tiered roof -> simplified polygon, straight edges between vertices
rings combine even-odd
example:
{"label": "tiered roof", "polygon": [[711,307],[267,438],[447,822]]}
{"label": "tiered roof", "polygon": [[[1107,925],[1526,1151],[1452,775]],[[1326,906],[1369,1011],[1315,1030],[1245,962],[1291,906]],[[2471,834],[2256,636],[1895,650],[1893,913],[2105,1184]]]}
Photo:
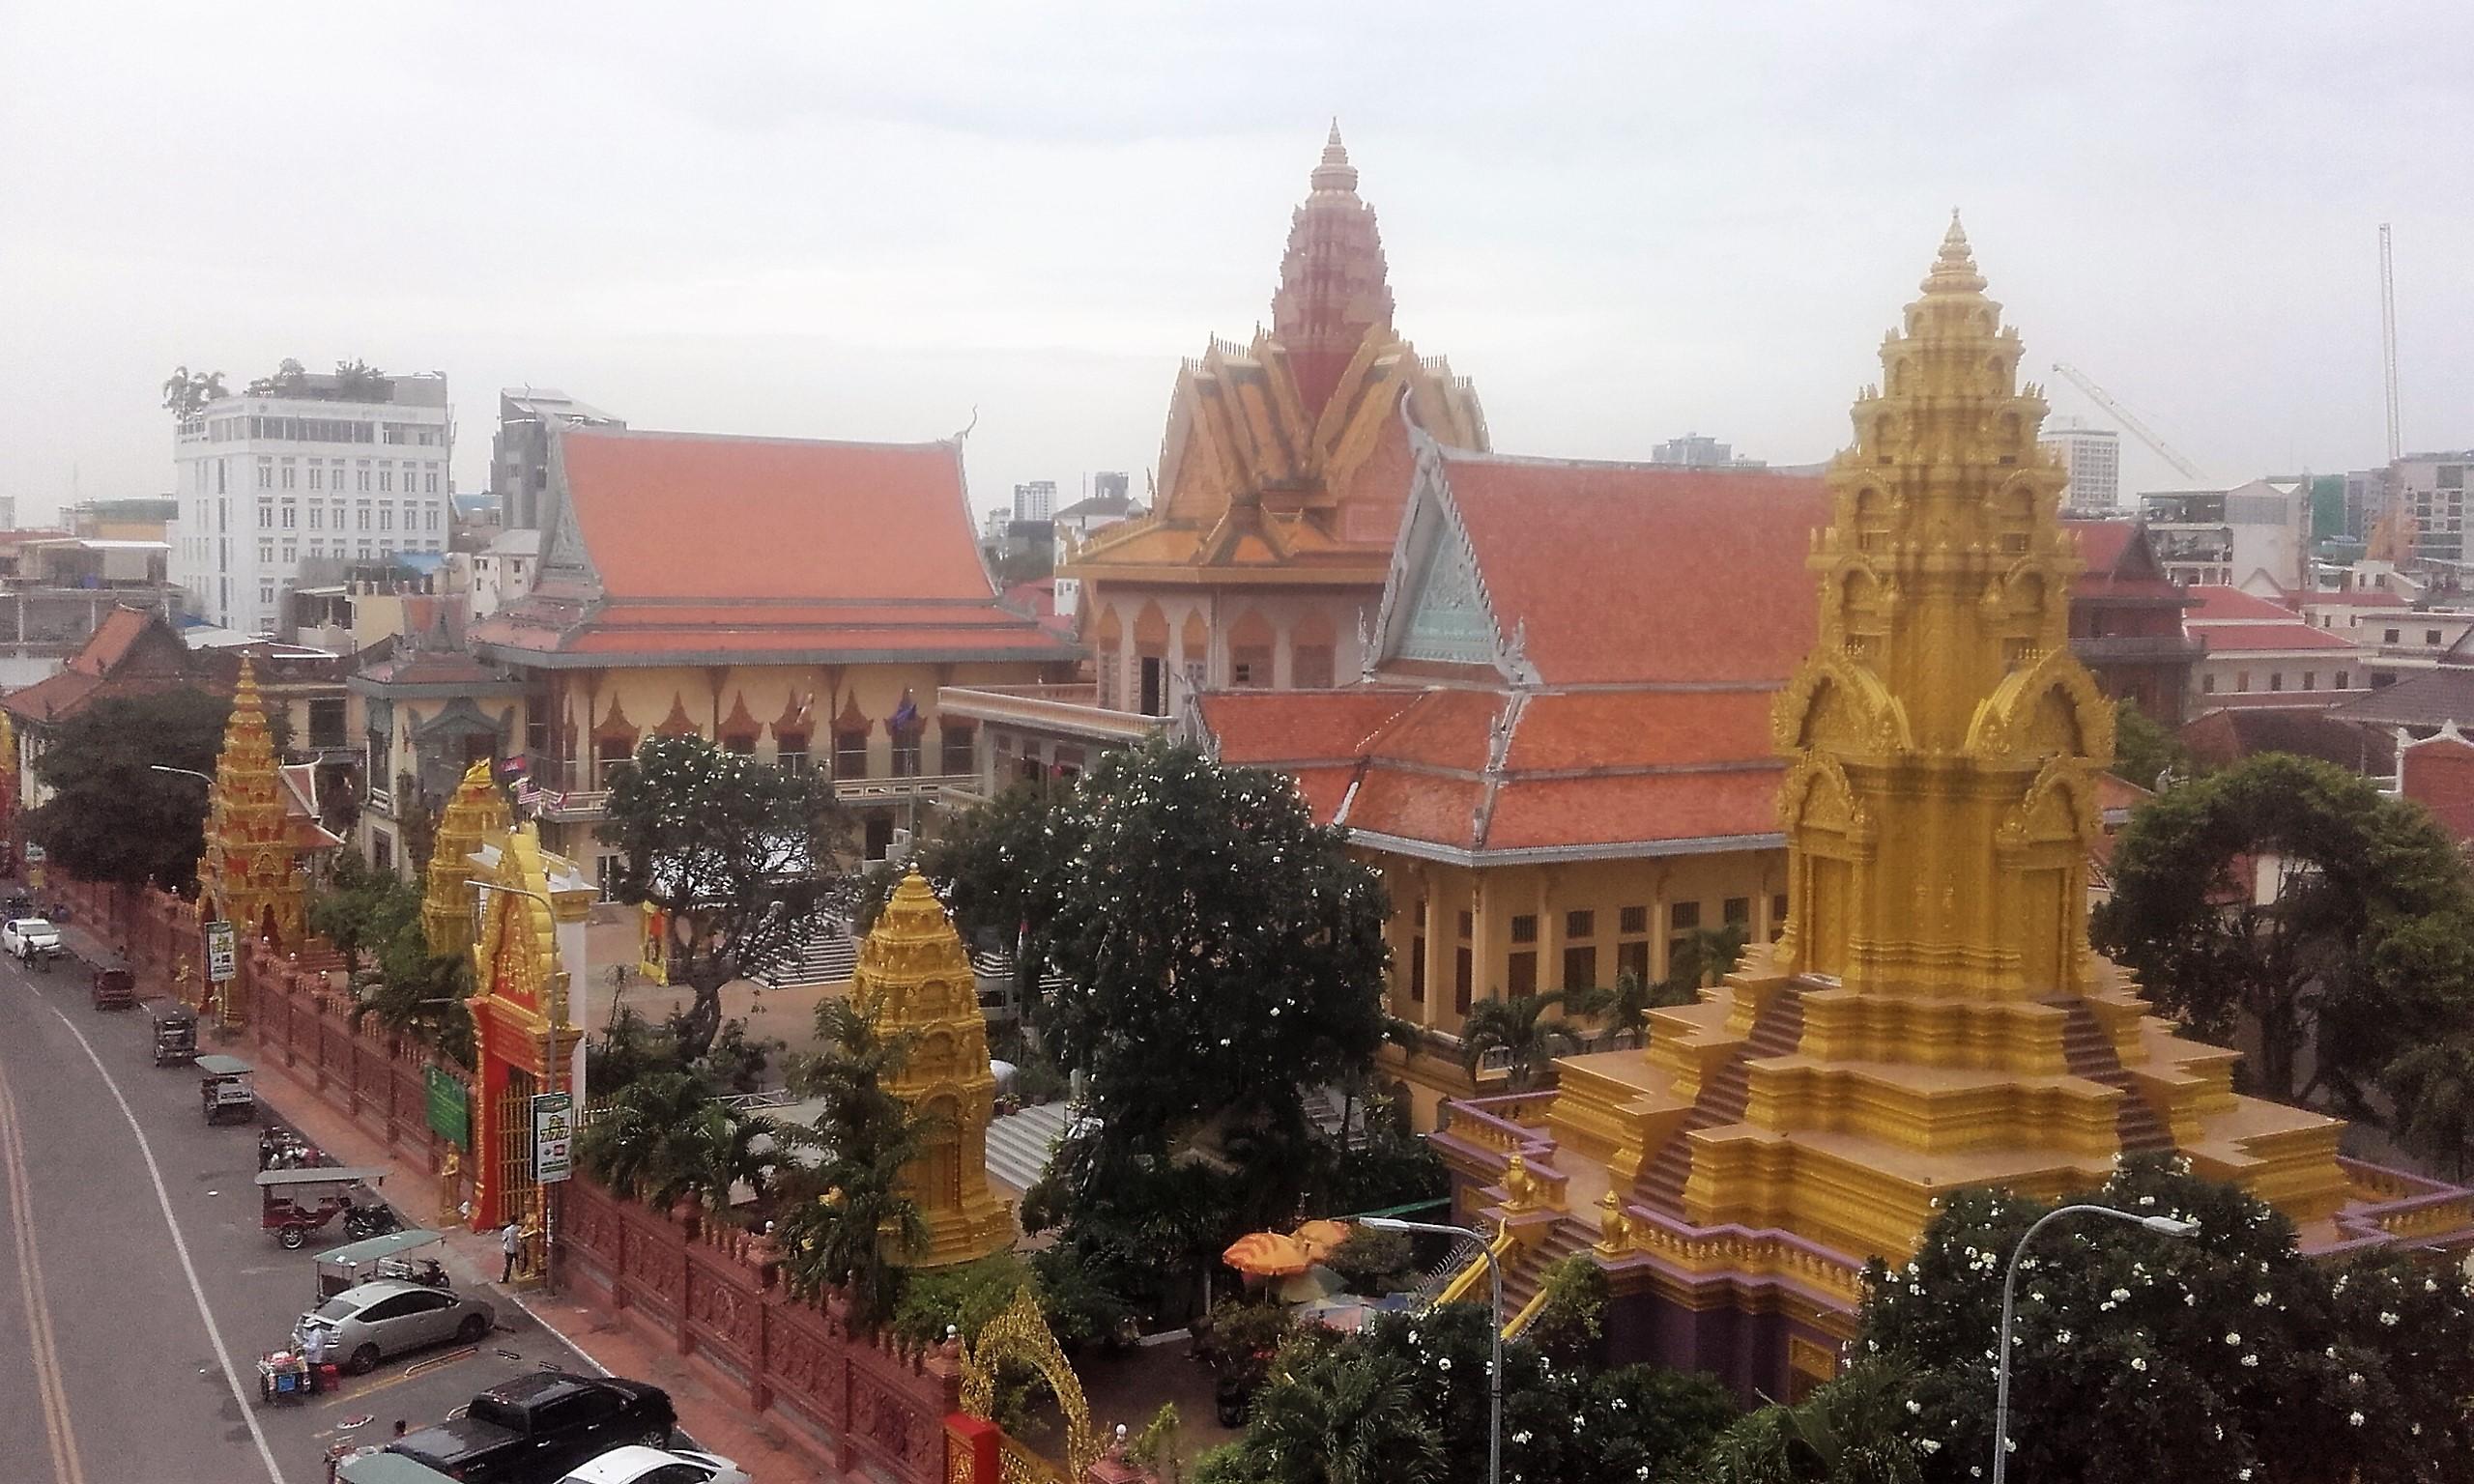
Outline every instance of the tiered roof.
{"label": "tiered roof", "polygon": [[[1774,799],[1782,766],[1769,739],[1769,702],[1815,636],[1815,592],[1802,556],[1829,511],[1821,481],[1806,476],[1516,458],[1458,451],[1421,438],[1417,479],[1378,628],[1378,670],[1364,684],[1336,691],[1209,693],[1199,716],[1223,760],[1288,771],[1320,819],[1344,824],[1371,843],[1414,855],[1473,863],[1681,852],[1779,843]],[[1690,554],[1690,581],[1641,553]]]}
{"label": "tiered roof", "polygon": [[480,656],[542,667],[705,664],[1072,659],[1074,650],[1032,621],[1000,608],[977,554],[957,442],[883,444],[566,427],[553,432],[553,526],[537,586],[525,599],[475,626],[473,642]]}

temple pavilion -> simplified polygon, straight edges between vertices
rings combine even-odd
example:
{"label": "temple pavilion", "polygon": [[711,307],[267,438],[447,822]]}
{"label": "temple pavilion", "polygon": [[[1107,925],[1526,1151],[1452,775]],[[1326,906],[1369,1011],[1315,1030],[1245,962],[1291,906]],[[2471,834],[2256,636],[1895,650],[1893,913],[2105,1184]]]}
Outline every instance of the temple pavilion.
{"label": "temple pavilion", "polygon": [[2203,1176],[2236,1183],[2293,1216],[2313,1249],[2384,1241],[2444,1245],[2474,1239],[2466,1194],[2338,1156],[2339,1122],[2232,1092],[2235,1052],[2179,1039],[2148,1010],[2132,976],[2089,948],[2086,881],[2113,742],[2112,709],[2068,646],[2067,597],[2083,556],[2056,511],[2065,475],[2036,444],[2045,402],[2015,380],[2023,345],[1999,320],[1955,218],[1916,300],[1883,346],[1884,380],[1855,403],[1856,444],[1827,466],[1828,524],[1810,540],[1807,581],[1819,587],[1818,632],[1768,715],[1769,741],[1785,763],[1774,806],[1784,833],[1784,930],[1696,1004],[1655,1013],[1648,1046],[1563,1058],[1553,1090],[1452,1103],[1435,1140],[1453,1169],[1457,1210],[1497,1229],[1519,1327],[1550,1263],[1594,1251],[1619,1296],[1608,1327],[1616,1356],[1715,1370],[1744,1390],[1787,1396],[1831,1375],[1852,1325],[1863,1261],[1911,1256],[1937,1201],[1961,1188],[1992,1184],[2045,1196],[2100,1183],[2125,1153],[2178,1152]]}

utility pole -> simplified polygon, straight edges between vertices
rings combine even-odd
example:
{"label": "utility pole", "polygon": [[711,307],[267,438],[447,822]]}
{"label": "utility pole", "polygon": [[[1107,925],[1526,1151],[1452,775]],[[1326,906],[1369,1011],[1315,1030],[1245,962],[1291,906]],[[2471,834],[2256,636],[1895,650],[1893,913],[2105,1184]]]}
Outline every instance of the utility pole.
{"label": "utility pole", "polygon": [[2391,224],[2382,222],[2378,231],[2387,456],[2391,465],[2400,459],[2402,451],[2400,428],[2400,400]]}

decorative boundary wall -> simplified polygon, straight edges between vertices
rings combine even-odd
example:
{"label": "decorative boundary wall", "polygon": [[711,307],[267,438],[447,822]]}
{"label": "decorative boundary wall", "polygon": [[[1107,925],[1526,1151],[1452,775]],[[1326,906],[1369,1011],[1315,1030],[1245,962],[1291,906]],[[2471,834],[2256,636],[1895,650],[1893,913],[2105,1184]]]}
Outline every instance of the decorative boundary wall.
{"label": "decorative boundary wall", "polygon": [[[567,1296],[672,1348],[731,1401],[766,1419],[836,1476],[888,1484],[996,1484],[995,1454],[981,1438],[988,1426],[959,1413],[960,1346],[916,1350],[852,1332],[838,1296],[813,1302],[785,1293],[768,1239],[646,1209],[580,1175],[565,1186],[561,1209],[556,1278]],[[350,1026],[348,976],[342,956],[321,939],[285,953],[260,940],[245,943],[230,998],[243,1040],[260,1066],[280,1065],[327,1104],[401,1157],[436,1171],[447,1146],[427,1127],[425,1075],[433,1064],[470,1088],[470,1073],[374,1025]],[[61,880],[48,894],[70,903],[75,927],[121,949],[148,992],[171,991],[197,1002],[202,941],[194,904],[159,892]],[[1137,1484],[1147,1478],[1113,1451],[1090,1470],[1091,1484]]]}

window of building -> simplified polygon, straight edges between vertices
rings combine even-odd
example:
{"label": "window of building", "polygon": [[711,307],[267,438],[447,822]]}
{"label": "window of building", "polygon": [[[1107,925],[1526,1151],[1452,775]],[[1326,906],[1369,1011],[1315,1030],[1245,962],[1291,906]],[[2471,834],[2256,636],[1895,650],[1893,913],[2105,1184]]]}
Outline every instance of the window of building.
{"label": "window of building", "polygon": [[1473,949],[1464,943],[1455,949],[1454,961],[1453,1008],[1455,1013],[1464,1015],[1469,1012],[1472,1002],[1474,969]]}
{"label": "window of building", "polygon": [[282,506],[280,514],[280,527],[285,529],[296,529],[298,518],[298,508],[288,501]]}
{"label": "window of building", "polygon": [[323,488],[323,467],[313,462],[307,470],[307,488],[312,491],[317,491]]}
{"label": "window of building", "polygon": [[273,529],[274,523],[273,506],[270,503],[261,499],[257,507],[257,524],[260,529]]}
{"label": "window of building", "polygon": [[2427,629],[2425,633],[2425,639],[2424,642],[2428,645],[2438,645],[2441,642],[2441,631],[2437,629]]}
{"label": "window of building", "polygon": [[1333,646],[1326,644],[1297,645],[1292,652],[1292,682],[1295,689],[1330,689],[1334,682],[1335,660]]}
{"label": "window of building", "polygon": [[975,728],[968,723],[948,718],[940,721],[940,772],[949,776],[968,775],[976,771],[975,745]]}
{"label": "window of building", "polygon": [[1509,955],[1506,987],[1507,996],[1515,998],[1537,992],[1537,953],[1533,950],[1519,950]]}
{"label": "window of building", "polygon": [[2269,675],[2269,691],[2274,692],[2281,692],[2283,688],[2284,677],[2281,671],[2272,671]]}
{"label": "window of building", "polygon": [[435,531],[439,528],[440,519],[440,511],[433,506],[425,512],[425,526],[428,530]]}
{"label": "window of building", "polygon": [[1469,942],[1474,937],[1474,918],[1471,912],[1464,910],[1456,913],[1456,930],[1458,941]]}
{"label": "window of building", "polygon": [[2246,671],[2238,671],[2235,675],[2235,681],[2234,690],[2238,693],[2247,693],[2249,689],[2250,673]]}
{"label": "window of building", "polygon": [[371,525],[371,513],[365,504],[356,511],[357,517],[357,526],[360,530],[365,531],[369,529]]}
{"label": "window of building", "polygon": [[1593,911],[1579,910],[1566,913],[1565,934],[1570,940],[1585,941],[1595,937],[1595,915]]}
{"label": "window of building", "polygon": [[259,559],[262,564],[273,562],[274,543],[272,539],[265,539],[258,543]]}
{"label": "window of building", "polygon": [[865,779],[868,775],[867,742],[869,734],[863,730],[835,732],[833,768],[835,777],[842,779]]}
{"label": "window of building", "polygon": [[324,510],[320,506],[313,504],[307,509],[307,525],[310,529],[322,529]]}
{"label": "window of building", "polygon": [[1723,899],[1722,908],[1722,923],[1730,925],[1748,925],[1750,921],[1750,902],[1748,898],[1731,898]]}
{"label": "window of building", "polygon": [[803,732],[783,732],[776,735],[776,749],[777,764],[786,771],[794,774],[804,774],[809,766],[809,735]]}
{"label": "window of building", "polygon": [[1594,988],[1597,986],[1597,950],[1594,945],[1567,946],[1563,955],[1563,987],[1568,989]]}
{"label": "window of building", "polygon": [[281,551],[281,559],[288,566],[297,561],[297,544],[292,541],[287,541],[282,544]]}
{"label": "window of building", "polygon": [[1669,936],[1666,948],[1668,968],[1670,973],[1687,952],[1691,933],[1701,928],[1701,904],[1696,901],[1680,901],[1671,904],[1669,914]]}
{"label": "window of building", "polygon": [[357,470],[357,490],[361,493],[368,493],[371,488],[371,471],[368,466],[368,461],[362,460]]}
{"label": "window of building", "polygon": [[2302,674],[2302,688],[2305,692],[2316,690],[2316,671],[2306,671]]}
{"label": "window of building", "polygon": [[1230,684],[1235,688],[1267,688],[1273,684],[1273,668],[1270,647],[1261,645],[1244,645],[1231,647]]}
{"label": "window of building", "polygon": [[2214,694],[2217,688],[2217,677],[2212,673],[2208,673],[2201,676],[2202,690],[2204,694]]}
{"label": "window of building", "polygon": [[907,727],[891,729],[892,751],[892,776],[899,778],[916,777],[920,774],[923,724],[915,718]]}
{"label": "window of building", "polygon": [[2349,688],[2350,671],[2341,670],[2335,672],[2334,679],[2334,688],[2341,690]]}
{"label": "window of building", "polygon": [[274,602],[275,590],[275,584],[272,579],[261,580],[260,586],[260,605],[271,605]]}
{"label": "window of building", "polygon": [[290,490],[296,487],[296,469],[292,461],[286,460],[282,463],[280,485],[281,489]]}
{"label": "window of building", "polygon": [[1649,946],[1647,938],[1619,941],[1616,952],[1616,966],[1619,973],[1628,973],[1645,982],[1650,978]]}
{"label": "window of building", "polygon": [[1425,970],[1425,938],[1422,933],[1413,935],[1411,942],[1409,972],[1409,999],[1412,1004],[1423,1005],[1425,999],[1426,985]]}
{"label": "window of building", "polygon": [[426,493],[435,496],[438,492],[438,475],[434,472],[427,472],[425,476]]}
{"label": "window of building", "polygon": [[377,513],[378,519],[378,528],[383,531],[391,531],[393,528],[393,508],[382,504]]}
{"label": "window of building", "polygon": [[2386,628],[2383,634],[2383,642],[2392,644],[2399,643],[2401,632],[2399,628]]}
{"label": "window of building", "polygon": [[1510,919],[1510,941],[1516,944],[1535,943],[1538,935],[1538,919],[1534,914],[1515,915]]}

